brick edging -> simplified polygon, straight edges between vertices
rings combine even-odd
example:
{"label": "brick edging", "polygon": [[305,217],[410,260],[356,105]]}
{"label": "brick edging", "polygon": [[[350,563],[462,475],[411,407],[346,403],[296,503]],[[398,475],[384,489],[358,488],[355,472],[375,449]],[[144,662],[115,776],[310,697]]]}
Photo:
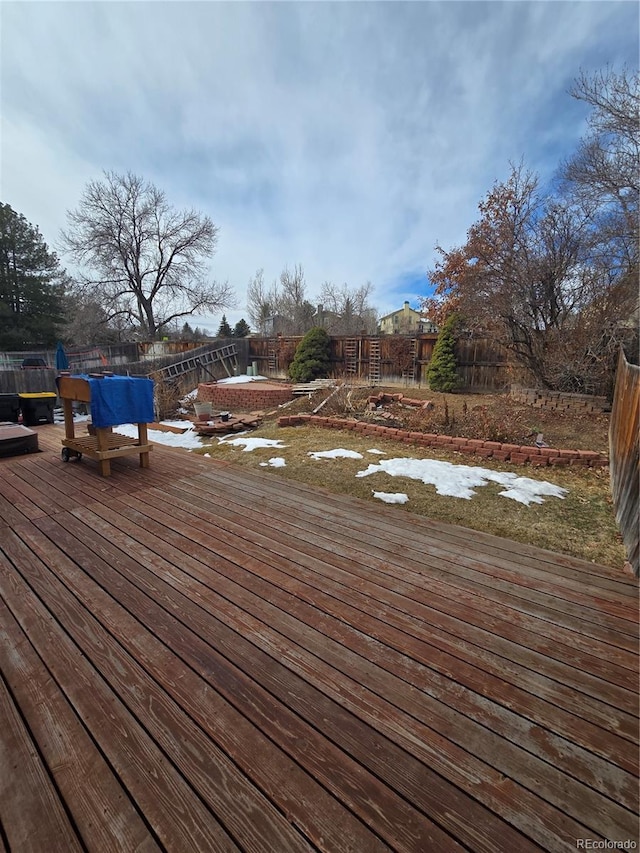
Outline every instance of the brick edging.
{"label": "brick edging", "polygon": [[583,414],[601,414],[610,408],[610,404],[607,398],[603,396],[596,396],[573,393],[557,392],[532,388],[528,388],[512,384],[510,391],[510,397],[517,402],[539,408],[545,408],[557,411],[565,411]]}
{"label": "brick edging", "polygon": [[609,464],[608,457],[595,451],[541,448],[443,435],[409,431],[380,425],[376,425],[353,419],[332,418],[306,414],[279,417],[277,423],[278,427],[308,425],[326,428],[353,430],[369,436],[377,436],[400,441],[404,443],[424,447],[432,446],[445,450],[453,450],[468,455],[507,461],[517,464],[530,464],[535,467],[578,465],[593,467],[603,467]]}

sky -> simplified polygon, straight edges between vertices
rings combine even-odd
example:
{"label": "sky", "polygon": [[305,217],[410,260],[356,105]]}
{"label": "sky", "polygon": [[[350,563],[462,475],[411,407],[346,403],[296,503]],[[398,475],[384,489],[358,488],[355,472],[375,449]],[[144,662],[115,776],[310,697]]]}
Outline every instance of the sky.
{"label": "sky", "polygon": [[[587,107],[567,94],[579,72],[638,65],[640,14],[638,3],[612,0],[475,2],[178,2],[0,2],[0,199],[38,226],[50,248],[57,249],[67,211],[76,207],[86,184],[106,171],[133,172],[158,185],[177,208],[193,208],[209,216],[221,230],[209,275],[234,287],[237,304],[224,312],[232,325],[246,315],[246,283],[262,267],[267,284],[298,263],[304,267],[308,298],[315,303],[324,281],[356,287],[371,281],[373,303],[381,316],[427,294],[437,243],[447,249],[460,244],[477,216],[477,202],[522,159],[548,184],[562,159],[570,156],[586,130]],[[223,313],[193,318],[190,323],[215,334]]]}

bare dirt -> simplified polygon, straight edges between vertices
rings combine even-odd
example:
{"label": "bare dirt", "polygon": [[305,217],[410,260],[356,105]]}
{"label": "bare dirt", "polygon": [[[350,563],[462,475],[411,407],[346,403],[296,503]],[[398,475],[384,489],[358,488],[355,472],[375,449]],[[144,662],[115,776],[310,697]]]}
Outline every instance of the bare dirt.
{"label": "bare dirt", "polygon": [[[609,414],[586,414],[540,409],[516,402],[508,394],[450,394],[432,393],[427,389],[392,386],[374,387],[359,387],[343,386],[338,389],[323,390],[297,400],[267,415],[267,419],[274,419],[283,414],[312,412],[322,405],[318,414],[335,417],[356,418],[403,429],[533,446],[539,433],[548,446],[566,449],[580,449],[608,453]],[[408,398],[433,404],[426,409],[406,404],[401,400],[374,407],[368,401],[369,397],[380,393],[401,394]]]}

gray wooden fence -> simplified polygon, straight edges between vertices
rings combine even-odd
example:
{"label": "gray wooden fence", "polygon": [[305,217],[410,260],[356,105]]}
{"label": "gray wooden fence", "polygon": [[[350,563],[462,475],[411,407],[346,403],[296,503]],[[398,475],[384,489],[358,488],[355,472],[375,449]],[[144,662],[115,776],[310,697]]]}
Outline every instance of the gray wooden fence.
{"label": "gray wooden fence", "polygon": [[0,393],[29,393],[56,392],[55,378],[57,374],[56,369],[46,369],[30,368],[28,369],[0,370]]}

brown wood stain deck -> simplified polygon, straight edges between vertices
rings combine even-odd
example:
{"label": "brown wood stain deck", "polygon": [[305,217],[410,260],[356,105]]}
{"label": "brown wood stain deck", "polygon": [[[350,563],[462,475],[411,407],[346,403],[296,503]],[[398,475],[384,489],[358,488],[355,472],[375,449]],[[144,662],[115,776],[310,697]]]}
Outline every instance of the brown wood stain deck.
{"label": "brown wood stain deck", "polygon": [[578,840],[638,842],[638,640],[637,581],[611,569],[323,491],[156,445],[149,469],[128,458],[115,460],[107,481],[92,462],[62,464],[60,426],[38,427],[40,453],[0,460],[0,626],[1,694],[0,850],[18,851],[294,851],[480,851],[575,850]]}

